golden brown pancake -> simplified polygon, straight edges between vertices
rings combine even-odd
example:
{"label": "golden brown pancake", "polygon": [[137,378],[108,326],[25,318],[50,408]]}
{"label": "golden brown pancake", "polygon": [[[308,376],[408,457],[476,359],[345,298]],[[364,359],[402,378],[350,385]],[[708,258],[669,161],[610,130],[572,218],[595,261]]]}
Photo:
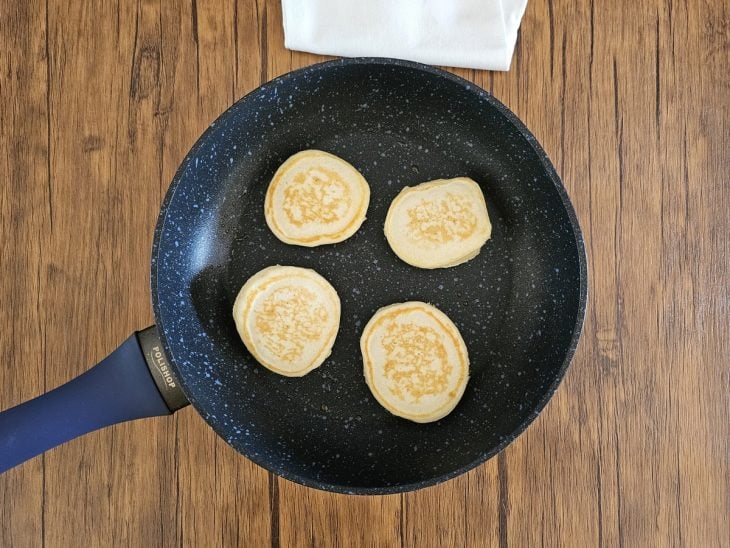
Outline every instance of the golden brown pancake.
{"label": "golden brown pancake", "polygon": [[327,280],[313,270],[299,267],[277,265],[263,269],[248,280],[240,290],[233,307],[233,316],[239,334],[248,350],[261,365],[276,373],[291,377],[299,377],[320,366],[330,354],[339,328],[340,314],[340,301],[336,291]]}
{"label": "golden brown pancake", "polygon": [[491,226],[483,194],[478,184],[466,176],[453,179],[441,179],[423,183],[414,187],[405,187],[392,202],[386,217],[384,232],[393,251],[405,262],[414,266],[428,269],[452,267],[474,258],[491,235]]}
{"label": "golden brown pancake", "polygon": [[378,310],[365,327],[360,341],[366,382],[377,401],[392,414],[419,423],[433,422],[442,418],[452,411],[463,395],[469,376],[469,360],[466,346],[457,328],[446,315],[430,304],[414,301],[390,305]]}
{"label": "golden brown pancake", "polygon": [[265,199],[265,219],[272,232],[282,241],[289,244],[311,247],[343,241],[353,235],[364,221],[369,203],[370,191],[367,181],[353,166],[337,156],[318,150],[305,150],[293,155],[282,164],[276,172],[268,188]]}

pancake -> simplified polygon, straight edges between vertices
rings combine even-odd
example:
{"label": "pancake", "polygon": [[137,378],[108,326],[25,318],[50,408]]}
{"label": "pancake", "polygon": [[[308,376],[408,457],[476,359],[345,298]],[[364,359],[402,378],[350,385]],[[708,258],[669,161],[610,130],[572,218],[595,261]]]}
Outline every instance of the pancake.
{"label": "pancake", "polygon": [[275,173],[267,191],[264,205],[266,222],[278,239],[289,244],[311,247],[343,241],[353,235],[365,220],[370,198],[369,185],[362,175],[351,165],[337,156],[318,150],[306,150],[295,154],[285,161]]}
{"label": "pancake", "polygon": [[313,270],[299,267],[277,265],[266,268],[254,275],[243,285],[234,303],[233,316],[239,334],[247,349],[261,365],[278,374],[290,377],[300,377],[320,366],[330,354],[339,328],[340,316],[340,301],[336,291],[327,280]]}
{"label": "pancake", "polygon": [[453,410],[462,397],[469,378],[469,360],[466,346],[456,326],[445,314],[430,304],[414,301],[390,305],[379,309],[366,325],[360,340],[365,379],[376,400],[392,414],[419,423],[433,422],[442,418]]}
{"label": "pancake", "polygon": [[471,260],[479,254],[481,248],[491,236],[491,226],[483,193],[476,182],[466,176],[452,179],[441,179],[423,183],[414,187],[405,187],[392,202],[386,217],[384,228],[385,236],[396,255],[408,264],[425,269],[445,268],[455,266]]}

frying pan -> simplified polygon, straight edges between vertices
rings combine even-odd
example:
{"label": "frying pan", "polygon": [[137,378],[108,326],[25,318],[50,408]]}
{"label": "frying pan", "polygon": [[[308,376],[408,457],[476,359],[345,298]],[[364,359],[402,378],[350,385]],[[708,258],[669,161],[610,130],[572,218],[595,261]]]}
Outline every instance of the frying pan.
{"label": "frying pan", "polygon": [[[555,391],[573,355],[583,323],[587,289],[586,257],[577,218],[556,172],[536,140],[515,115],[487,92],[449,73],[415,63],[385,59],[345,59],[313,65],[268,82],[234,104],[209,127],[182,162],[164,200],[155,233],[151,265],[151,290],[156,326],[133,335],[100,364],[61,387],[0,414],[0,472],[65,441],[107,425],[136,418],[168,414],[189,402],[218,434],[243,455],[276,474],[311,487],[344,493],[385,494],[426,487],[468,471],[500,451],[533,421]],[[441,309],[457,324],[469,348],[471,378],[462,401],[450,415],[432,424],[417,424],[392,416],[375,401],[364,382],[358,342],[364,324],[380,306],[407,300],[426,300]],[[274,263],[314,268],[332,283],[342,299],[341,327],[330,359],[303,378],[284,378],[256,364],[238,337],[231,314],[233,300],[247,277]],[[372,187],[367,221],[353,237],[336,245],[308,248],[284,245],[267,229],[263,212],[264,192],[274,171],[291,154],[309,147],[329,151],[347,160],[362,172]],[[470,176],[482,186],[493,227],[492,237],[476,258],[455,268],[432,270],[415,269],[396,258],[381,230],[389,203],[405,185],[458,176]]]}

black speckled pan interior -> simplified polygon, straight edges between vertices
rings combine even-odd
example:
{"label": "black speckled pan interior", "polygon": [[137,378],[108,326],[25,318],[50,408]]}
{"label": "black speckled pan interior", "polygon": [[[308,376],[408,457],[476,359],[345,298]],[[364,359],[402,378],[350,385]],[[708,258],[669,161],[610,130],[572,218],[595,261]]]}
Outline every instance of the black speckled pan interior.
{"label": "black speckled pan interior", "polygon": [[[533,136],[501,103],[471,83],[436,69],[408,62],[381,59],[349,59],[315,65],[275,79],[240,100],[211,125],[184,160],[168,192],[157,227],[152,260],[152,291],[155,316],[169,357],[192,404],[217,433],[242,454],[279,475],[312,487],[348,493],[381,494],[411,490],[437,483],[473,468],[504,448],[537,416],[557,387],[574,352],[584,317],[587,283],[585,252],[577,220],[558,176]],[[432,302],[457,324],[467,344],[471,362],[471,378],[462,401],[450,415],[432,424],[416,424],[390,415],[372,397],[363,379],[359,339],[364,324],[379,307],[408,299]],[[332,355],[322,366],[300,379],[280,377],[257,364],[237,336],[230,310],[240,286],[258,270],[276,263],[315,268],[335,286],[342,300],[342,320]],[[266,227],[263,210],[264,193],[276,168],[291,154],[312,147],[341,156],[362,172],[372,188],[367,221],[353,237],[339,244],[310,248],[283,245]],[[404,186],[452,176],[470,176],[483,187],[493,227],[492,237],[475,260],[454,268],[422,271],[399,260],[388,246],[382,228],[389,203]]]}

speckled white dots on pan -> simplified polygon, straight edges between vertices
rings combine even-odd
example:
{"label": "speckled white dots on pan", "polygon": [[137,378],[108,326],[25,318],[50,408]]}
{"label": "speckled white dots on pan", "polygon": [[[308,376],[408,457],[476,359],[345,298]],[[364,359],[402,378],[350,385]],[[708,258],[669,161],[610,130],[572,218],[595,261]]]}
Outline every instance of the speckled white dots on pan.
{"label": "speckled white dots on pan", "polygon": [[[465,81],[430,68],[400,61],[355,59],[319,64],[272,81],[241,100],[215,122],[184,161],[171,186],[156,233],[152,273],[154,310],[167,352],[180,375],[185,392],[210,425],[242,454],[284,476],[311,486],[358,493],[391,492],[433,484],[471,468],[508,443],[537,415],[557,386],[572,355],[583,318],[586,288],[585,254],[576,219],[560,182],[539,146],[514,116],[489,95]],[[445,312],[458,326],[468,346],[472,375],[462,401],[450,415],[433,424],[416,424],[390,415],[371,395],[363,379],[359,340],[363,326],[378,307],[405,300],[426,300]],[[237,292],[248,277],[273,263],[314,268],[331,282],[342,299],[342,322],[332,355],[321,367],[302,378],[283,378],[261,367],[252,359],[237,335],[230,311]],[[318,148],[344,158],[362,172],[372,188],[368,219],[354,236],[342,243],[310,249],[281,243],[266,226],[263,210],[264,193],[274,171],[289,155],[306,148]],[[482,186],[493,227],[492,237],[474,260],[451,269],[423,270],[409,266],[394,256],[383,235],[383,223],[390,201],[406,185],[455,176],[470,176]]]}

